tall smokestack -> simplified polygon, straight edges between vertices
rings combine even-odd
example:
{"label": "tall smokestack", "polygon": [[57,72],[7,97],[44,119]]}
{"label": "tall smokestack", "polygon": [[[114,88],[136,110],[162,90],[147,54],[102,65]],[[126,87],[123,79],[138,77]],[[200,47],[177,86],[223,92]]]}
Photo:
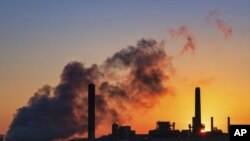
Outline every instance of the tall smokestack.
{"label": "tall smokestack", "polygon": [[211,131],[212,133],[214,128],[213,117],[211,117],[211,118]]}
{"label": "tall smokestack", "polygon": [[193,117],[193,133],[197,135],[199,135],[201,131],[201,129],[205,128],[204,127],[201,122],[201,103],[200,98],[201,100],[200,95],[200,89],[201,88],[197,87],[195,89],[195,117]]}
{"label": "tall smokestack", "polygon": [[88,90],[88,137],[89,141],[94,141],[95,137],[95,85],[91,83],[90,85],[89,83]]}
{"label": "tall smokestack", "polygon": [[200,88],[198,87],[196,87],[195,92],[195,115],[197,123],[201,124],[201,108],[200,93]]}
{"label": "tall smokestack", "polygon": [[230,117],[227,118],[228,130],[228,134],[230,131]]}

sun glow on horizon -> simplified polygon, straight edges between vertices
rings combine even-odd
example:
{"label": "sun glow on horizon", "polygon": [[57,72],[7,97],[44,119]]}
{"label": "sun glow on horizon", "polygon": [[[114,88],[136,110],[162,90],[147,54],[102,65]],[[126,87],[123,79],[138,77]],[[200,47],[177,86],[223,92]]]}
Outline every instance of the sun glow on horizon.
{"label": "sun glow on horizon", "polygon": [[[195,87],[201,87],[201,123],[205,125],[204,129],[200,130],[200,134],[210,132],[211,128],[220,130],[224,133],[228,133],[227,117],[231,117],[231,124],[250,124],[250,106],[249,102],[250,96],[250,47],[250,20],[249,16],[250,2],[202,2],[194,1],[194,3],[184,1],[178,4],[173,1],[167,1],[144,3],[133,1],[124,3],[103,2],[105,3],[88,2],[64,4],[36,2],[15,4],[7,2],[0,2],[0,15],[1,19],[0,26],[1,33],[0,38],[0,104],[0,134],[6,134],[17,112],[25,106],[37,90],[45,84],[55,87],[60,84],[60,74],[63,67],[70,61],[80,61],[88,68],[95,64],[102,69],[96,72],[93,66],[93,74],[103,71],[103,73],[107,73],[105,77],[98,75],[99,79],[95,83],[98,89],[106,83],[98,83],[107,78],[113,89],[118,91],[110,94],[109,89],[97,90],[98,98],[111,95],[101,107],[108,107],[106,111],[98,116],[108,113],[105,119],[101,119],[96,128],[96,137],[112,133],[112,121],[122,125],[128,125],[139,134],[145,134],[156,128],[157,121],[164,121],[175,122],[175,130],[188,130],[195,113]],[[151,53],[151,47],[144,52],[143,48],[134,53],[139,39],[151,39],[160,43],[159,51],[155,51],[157,61],[150,62],[150,57],[143,57]],[[120,68],[112,70],[113,66],[103,67],[106,59],[113,56],[123,55],[119,58],[127,58],[124,67],[129,64],[132,68],[128,69]],[[148,83],[153,80],[162,80],[162,83],[152,83],[156,91],[163,87],[168,89],[155,94],[139,91],[148,89],[148,85],[139,88],[138,82]],[[116,97],[116,93],[122,93],[118,87],[128,92],[128,96],[122,94]],[[130,63],[129,59],[133,54],[141,56],[133,59],[134,63]],[[131,81],[134,76],[138,76],[141,81]],[[125,49],[130,46],[131,54],[127,55]],[[84,128],[83,133],[78,136],[88,136]],[[116,60],[114,65],[120,65],[122,61]],[[214,128],[210,127],[213,116]],[[210,15],[208,22],[204,19]],[[80,105],[84,110],[86,105]],[[135,64],[141,70],[135,68]],[[138,97],[139,93],[144,96]],[[151,68],[145,65],[150,64]],[[136,97],[132,99],[132,94]],[[81,109],[79,113],[84,113]],[[86,122],[82,119],[81,123]],[[158,75],[162,73],[167,75]],[[147,75],[151,73],[156,75]]]}
{"label": "sun glow on horizon", "polygon": [[207,130],[203,129],[202,128],[201,133],[204,133],[209,132]]}

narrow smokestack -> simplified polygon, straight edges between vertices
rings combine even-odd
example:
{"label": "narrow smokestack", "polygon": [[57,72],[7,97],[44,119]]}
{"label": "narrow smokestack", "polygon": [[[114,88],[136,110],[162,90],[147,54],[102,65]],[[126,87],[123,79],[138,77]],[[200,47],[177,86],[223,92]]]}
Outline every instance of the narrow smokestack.
{"label": "narrow smokestack", "polygon": [[173,122],[173,130],[175,130],[175,122]]}
{"label": "narrow smokestack", "polygon": [[89,83],[88,90],[88,137],[89,141],[94,141],[95,137],[95,85],[91,83],[90,85]]}
{"label": "narrow smokestack", "polygon": [[228,130],[228,134],[230,131],[230,117],[227,118]]}
{"label": "narrow smokestack", "polygon": [[201,108],[200,93],[200,88],[198,87],[196,87],[195,92],[195,115],[197,122],[197,123],[201,124]]}
{"label": "narrow smokestack", "polygon": [[212,133],[214,128],[213,117],[211,117],[211,118],[211,131]]}
{"label": "narrow smokestack", "polygon": [[203,125],[201,123],[201,108],[200,93],[200,89],[201,88],[197,87],[195,89],[195,117],[193,117],[193,132],[194,134],[199,135],[201,131],[202,128],[203,130]]}

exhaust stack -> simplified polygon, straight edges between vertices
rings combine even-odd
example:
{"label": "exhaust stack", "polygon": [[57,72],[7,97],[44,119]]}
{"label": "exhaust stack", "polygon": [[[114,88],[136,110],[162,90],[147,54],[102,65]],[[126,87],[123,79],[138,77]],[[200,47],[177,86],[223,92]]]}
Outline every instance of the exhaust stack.
{"label": "exhaust stack", "polygon": [[91,83],[90,85],[89,83],[88,90],[88,137],[89,141],[94,141],[95,139],[95,85]]}
{"label": "exhaust stack", "polygon": [[195,135],[199,135],[201,132],[201,131],[204,127],[204,125],[202,125],[201,120],[201,102],[200,89],[201,88],[197,87],[195,89],[195,117],[193,117],[193,132]]}
{"label": "exhaust stack", "polygon": [[211,116],[211,132],[213,132],[214,126],[213,116],[212,118]]}

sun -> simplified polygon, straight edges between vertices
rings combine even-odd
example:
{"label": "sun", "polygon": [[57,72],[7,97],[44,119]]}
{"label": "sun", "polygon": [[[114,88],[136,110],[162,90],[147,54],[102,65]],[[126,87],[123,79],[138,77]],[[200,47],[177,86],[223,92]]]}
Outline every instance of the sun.
{"label": "sun", "polygon": [[203,130],[202,128],[201,133],[206,133],[207,132],[204,128]]}

